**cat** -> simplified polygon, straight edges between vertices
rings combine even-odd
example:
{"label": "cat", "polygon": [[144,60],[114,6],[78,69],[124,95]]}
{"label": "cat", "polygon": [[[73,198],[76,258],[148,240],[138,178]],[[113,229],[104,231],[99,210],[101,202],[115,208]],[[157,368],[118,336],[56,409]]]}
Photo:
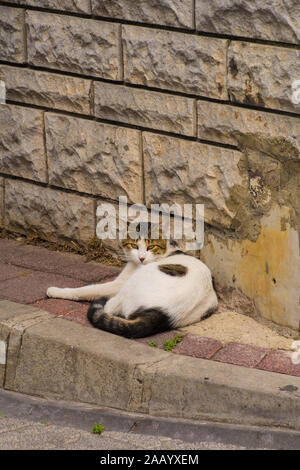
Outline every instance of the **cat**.
{"label": "cat", "polygon": [[110,282],[77,288],[62,288],[50,287],[47,291],[48,297],[60,298],[74,300],[87,300],[94,301],[89,308],[87,315],[89,321],[95,327],[128,338],[136,338],[150,336],[164,331],[189,325],[209,316],[217,309],[218,301],[213,285],[211,274],[209,269],[203,262],[179,249],[176,241],[161,239],[142,238],[134,239],[129,237],[121,241],[127,264],[116,279]]}

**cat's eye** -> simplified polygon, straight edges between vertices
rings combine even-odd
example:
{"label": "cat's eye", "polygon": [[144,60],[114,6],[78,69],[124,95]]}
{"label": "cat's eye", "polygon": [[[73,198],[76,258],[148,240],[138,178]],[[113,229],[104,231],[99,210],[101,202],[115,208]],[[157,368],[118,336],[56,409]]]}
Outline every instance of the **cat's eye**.
{"label": "cat's eye", "polygon": [[133,243],[131,243],[127,245],[129,248],[137,249],[138,247],[138,245]]}
{"label": "cat's eye", "polygon": [[151,250],[155,248],[159,248],[159,246],[157,245],[150,245],[146,248],[149,250]]}

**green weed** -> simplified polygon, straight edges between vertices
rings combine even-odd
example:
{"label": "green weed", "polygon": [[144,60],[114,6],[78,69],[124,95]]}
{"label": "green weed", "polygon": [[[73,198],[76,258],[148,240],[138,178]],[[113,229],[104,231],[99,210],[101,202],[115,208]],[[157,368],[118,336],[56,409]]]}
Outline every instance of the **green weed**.
{"label": "green weed", "polygon": [[92,432],[95,434],[100,434],[104,431],[105,427],[99,424],[95,423],[94,427],[92,428]]}
{"label": "green weed", "polygon": [[180,342],[181,342],[184,337],[184,335],[178,335],[178,336],[173,339],[175,340],[167,340],[164,344],[164,349],[165,351],[172,352],[173,348]]}

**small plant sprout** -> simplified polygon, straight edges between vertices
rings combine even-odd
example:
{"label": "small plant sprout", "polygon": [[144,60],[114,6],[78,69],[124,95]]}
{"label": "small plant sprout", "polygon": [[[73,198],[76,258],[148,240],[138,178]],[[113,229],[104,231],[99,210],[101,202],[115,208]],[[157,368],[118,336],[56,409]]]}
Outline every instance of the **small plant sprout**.
{"label": "small plant sprout", "polygon": [[165,351],[172,352],[173,348],[180,342],[181,342],[184,337],[184,335],[178,335],[178,336],[173,339],[175,340],[167,340],[164,344],[164,349]]}
{"label": "small plant sprout", "polygon": [[105,427],[99,424],[95,423],[94,427],[92,429],[93,434],[100,434],[104,431]]}

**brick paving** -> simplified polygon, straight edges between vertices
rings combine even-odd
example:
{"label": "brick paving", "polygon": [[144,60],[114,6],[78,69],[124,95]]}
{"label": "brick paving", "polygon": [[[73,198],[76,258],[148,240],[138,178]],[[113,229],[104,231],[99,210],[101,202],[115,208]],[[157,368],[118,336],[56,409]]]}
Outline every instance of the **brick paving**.
{"label": "brick paving", "polygon": [[[78,255],[53,251],[40,247],[26,245],[13,240],[0,239],[0,299],[26,304],[30,304],[53,314],[89,327],[92,327],[87,320],[86,315],[89,303],[58,299],[49,299],[46,295],[47,288],[51,286],[64,287],[78,287],[95,282],[107,282],[115,278],[121,268],[105,265],[95,262],[86,263],[84,257]],[[187,332],[183,338],[173,349],[172,353],[181,354],[203,359],[238,365],[242,367],[255,368],[268,371],[300,377],[300,364],[294,365],[287,351],[265,349],[239,343],[232,343],[223,344],[215,339],[202,337]],[[180,330],[171,331],[136,340],[142,343],[163,349],[167,340],[173,341],[178,335],[183,334]]]}

